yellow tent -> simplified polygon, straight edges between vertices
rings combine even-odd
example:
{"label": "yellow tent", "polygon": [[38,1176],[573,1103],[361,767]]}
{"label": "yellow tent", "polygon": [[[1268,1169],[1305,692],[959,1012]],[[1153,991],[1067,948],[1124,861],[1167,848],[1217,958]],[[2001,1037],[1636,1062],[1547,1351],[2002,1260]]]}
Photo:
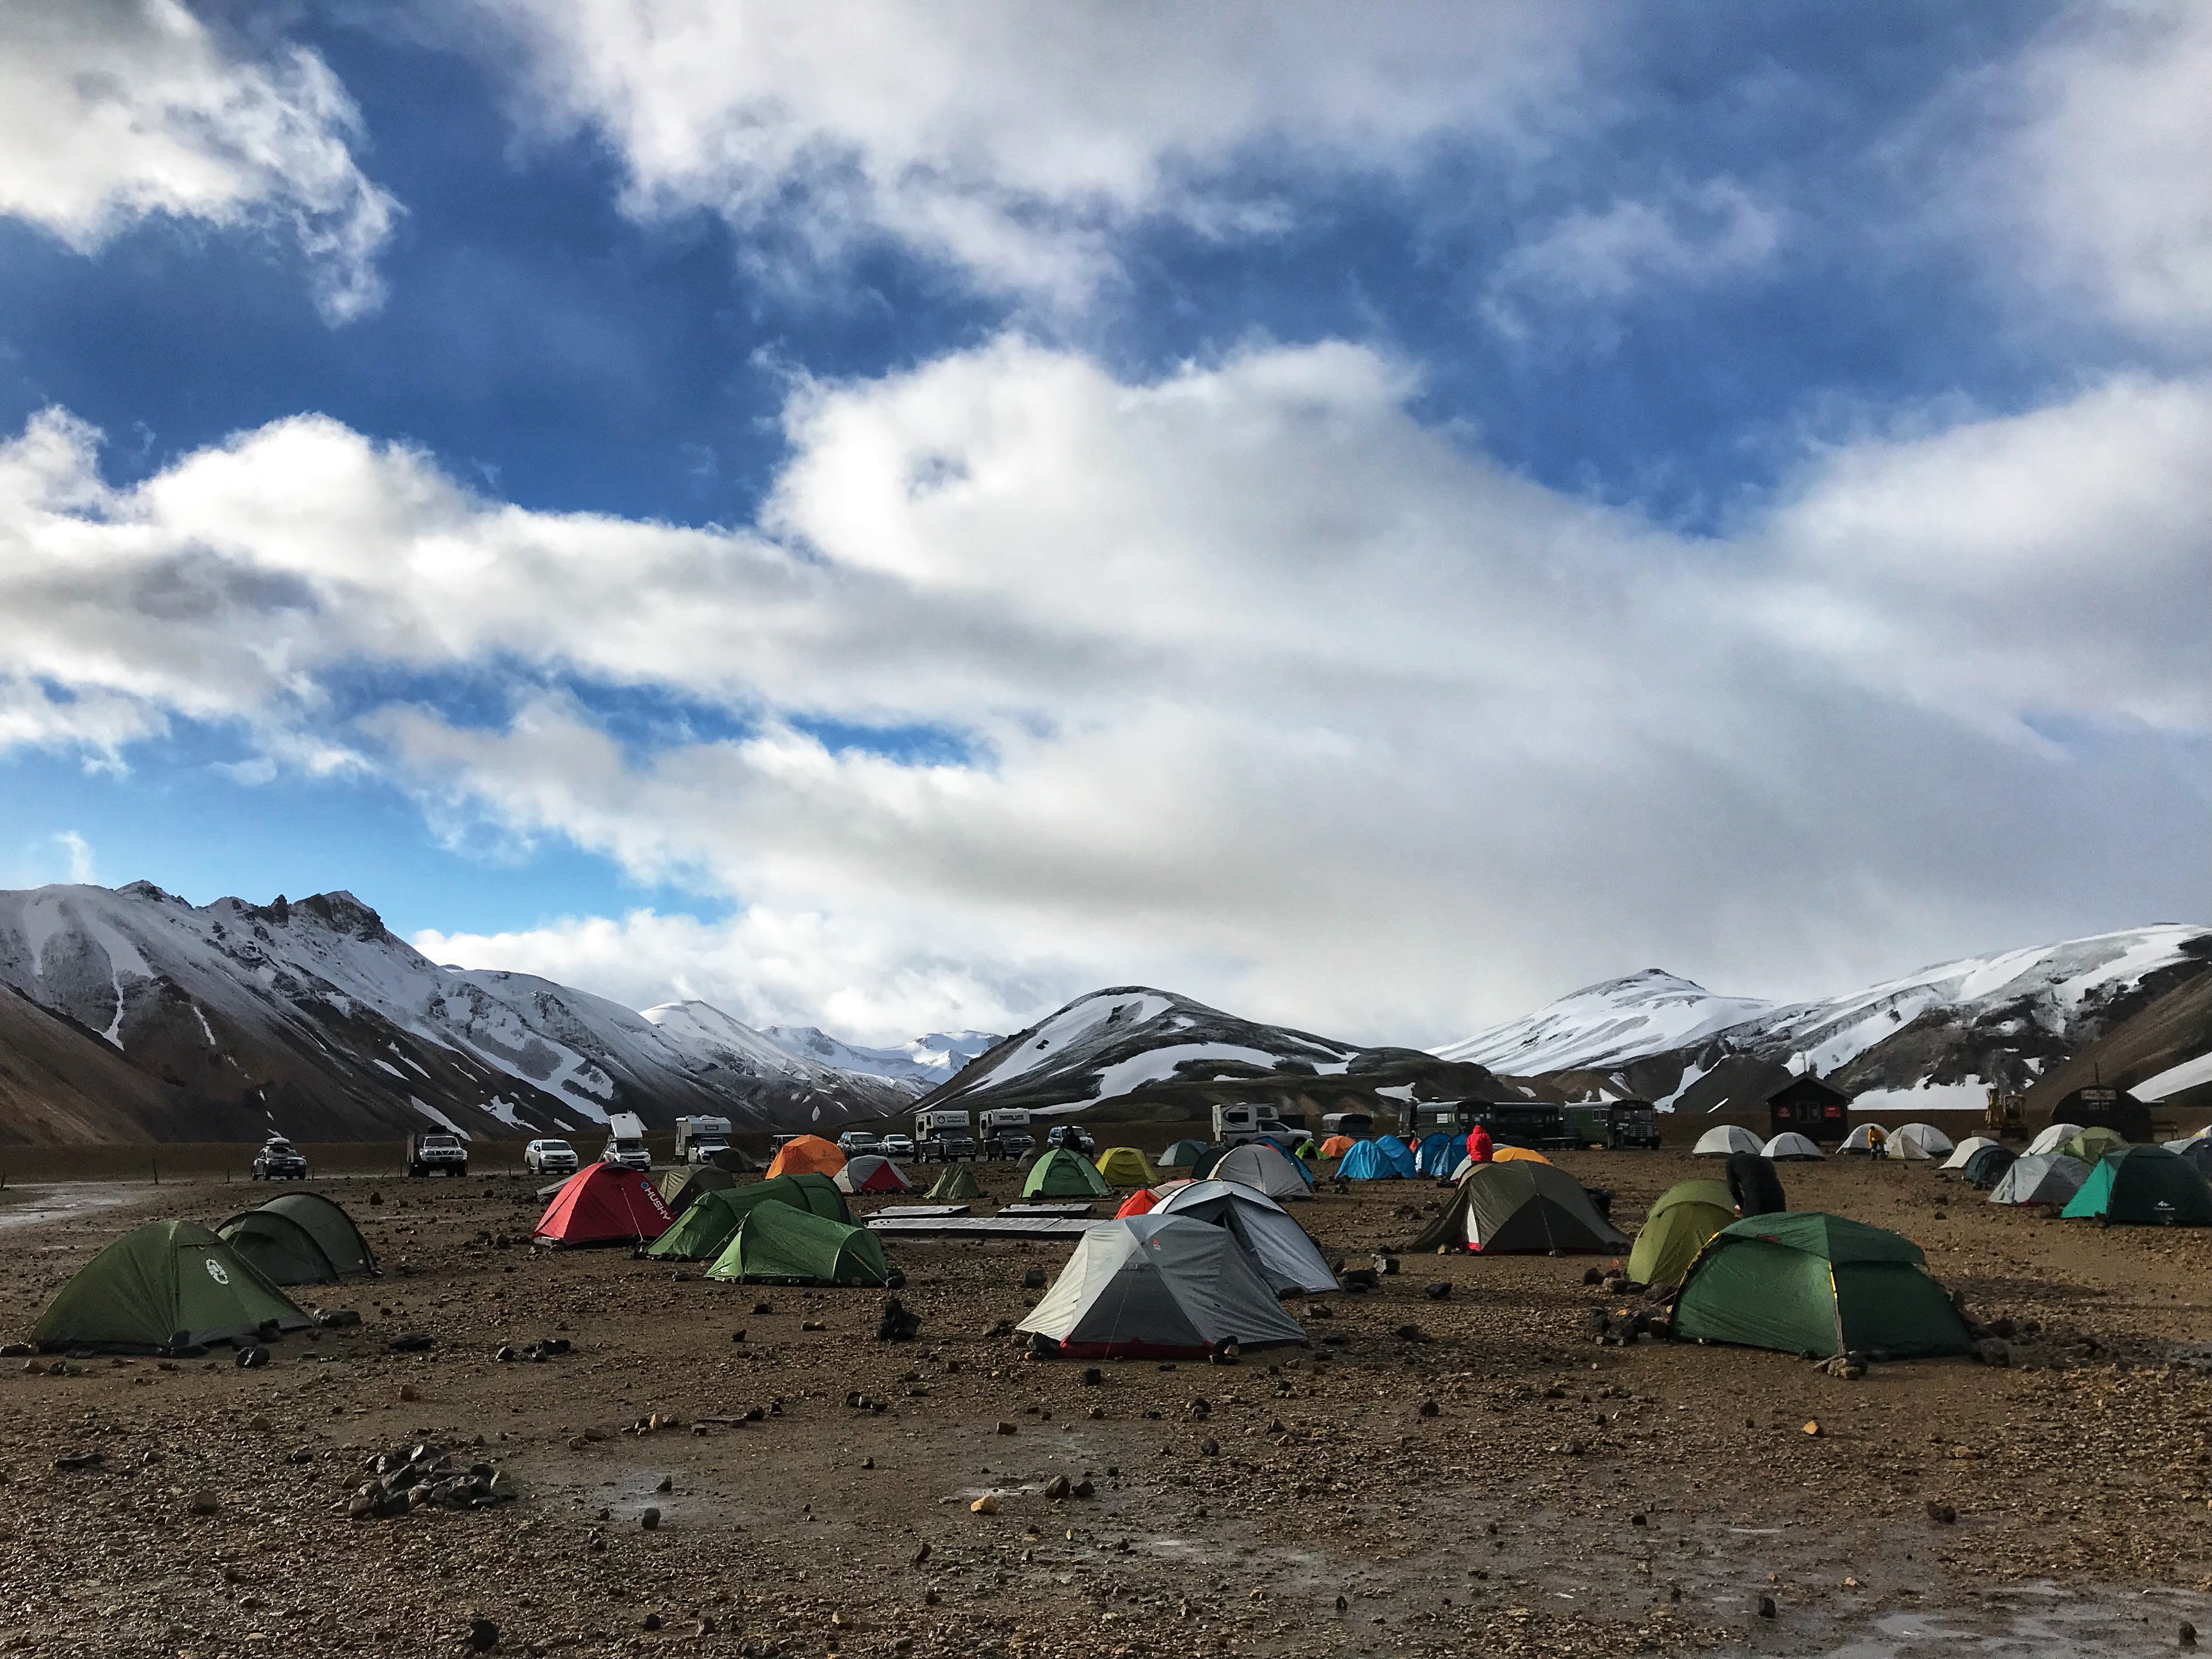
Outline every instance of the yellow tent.
{"label": "yellow tent", "polygon": [[1493,1150],[1491,1161],[1496,1163],[1504,1163],[1515,1161],[1531,1161],[1548,1164],[1552,1161],[1534,1150],[1514,1146],[1498,1146]]}
{"label": "yellow tent", "polygon": [[1096,1159],[1096,1166],[1102,1177],[1110,1185],[1120,1187],[1148,1187],[1158,1179],[1139,1149],[1132,1146],[1122,1146],[1105,1148]]}

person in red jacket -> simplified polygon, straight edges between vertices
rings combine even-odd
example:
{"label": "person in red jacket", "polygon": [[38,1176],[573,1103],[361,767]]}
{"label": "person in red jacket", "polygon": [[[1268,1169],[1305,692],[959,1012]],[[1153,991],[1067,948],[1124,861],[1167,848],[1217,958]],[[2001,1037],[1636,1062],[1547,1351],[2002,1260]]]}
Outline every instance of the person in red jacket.
{"label": "person in red jacket", "polygon": [[1480,1123],[1470,1130],[1466,1141],[1467,1158],[1476,1164],[1484,1164],[1492,1160],[1493,1144],[1486,1131]]}

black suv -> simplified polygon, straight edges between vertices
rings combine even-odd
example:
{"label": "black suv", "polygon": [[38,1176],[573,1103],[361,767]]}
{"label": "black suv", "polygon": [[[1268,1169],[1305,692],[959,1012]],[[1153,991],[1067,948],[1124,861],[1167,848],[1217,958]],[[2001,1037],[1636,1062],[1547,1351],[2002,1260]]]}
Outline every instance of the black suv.
{"label": "black suv", "polygon": [[280,1137],[271,1137],[258,1148],[252,1160],[252,1175],[256,1180],[305,1180],[308,1175],[308,1166],[305,1157],[289,1140]]}

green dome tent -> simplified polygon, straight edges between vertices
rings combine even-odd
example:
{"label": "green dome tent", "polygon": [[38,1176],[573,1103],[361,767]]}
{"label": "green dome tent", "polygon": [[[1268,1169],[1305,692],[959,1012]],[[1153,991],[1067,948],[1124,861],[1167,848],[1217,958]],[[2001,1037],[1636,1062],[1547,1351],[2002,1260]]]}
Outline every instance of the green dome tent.
{"label": "green dome tent", "polygon": [[1024,1200],[1043,1198],[1098,1198],[1109,1195],[1109,1188],[1091,1163],[1066,1148],[1054,1148],[1036,1159],[1030,1167],[1020,1191]]}
{"label": "green dome tent", "polygon": [[1610,1252],[1626,1249],[1631,1242],[1599,1213],[1587,1192],[1568,1174],[1547,1162],[1534,1158],[1476,1164],[1459,1183],[1453,1200],[1409,1248],[1422,1251],[1462,1249],[1486,1253]]}
{"label": "green dome tent", "polygon": [[275,1285],[334,1283],[344,1278],[370,1275],[377,1271],[374,1255],[358,1228],[341,1206],[319,1194],[295,1192],[281,1194],[222,1224],[217,1234]]}
{"label": "green dome tent", "polygon": [[107,1246],[68,1282],[50,1304],[32,1333],[32,1340],[44,1351],[88,1348],[110,1352],[174,1352],[242,1338],[249,1339],[310,1328],[313,1321],[251,1266],[242,1255],[206,1228],[185,1220],[161,1220],[147,1224]]}
{"label": "green dome tent", "polygon": [[2109,1127],[2096,1126],[2078,1130],[2063,1142],[2058,1150],[2066,1155],[2094,1166],[2106,1155],[2128,1149],[2127,1139]]}
{"label": "green dome tent", "polygon": [[283,1286],[335,1284],[343,1277],[311,1231],[289,1216],[258,1209],[240,1213],[222,1224],[217,1236],[273,1285]]}
{"label": "green dome tent", "polygon": [[890,1277],[880,1241],[872,1232],[782,1204],[757,1205],[746,1215],[707,1274],[714,1279],[849,1285],[882,1285]]}
{"label": "green dome tent", "polygon": [[946,1164],[925,1195],[928,1202],[945,1203],[976,1200],[985,1195],[969,1163],[963,1161]]}
{"label": "green dome tent", "polygon": [[677,1260],[711,1261],[719,1256],[752,1209],[763,1205],[791,1207],[849,1225],[853,1218],[844,1195],[830,1177],[810,1172],[775,1177],[752,1185],[706,1192],[687,1207],[665,1232],[647,1248],[650,1255]]}
{"label": "green dome tent", "polygon": [[1687,1180],[1672,1186],[1653,1204],[1636,1238],[1626,1269],[1632,1281],[1647,1285],[1679,1285],[1693,1259],[1714,1235],[1737,1220],[1733,1200],[1724,1182],[1710,1180]]}
{"label": "green dome tent", "polygon": [[1156,1161],[1162,1168],[1194,1169],[1208,1153],[1210,1149],[1206,1143],[1194,1139],[1186,1139],[1174,1142],[1163,1151]]}
{"label": "green dome tent", "polygon": [[708,1192],[729,1190],[738,1184],[732,1174],[712,1163],[673,1168],[662,1177],[659,1188],[671,1212],[678,1217]]}
{"label": "green dome tent", "polygon": [[1692,1264],[1676,1304],[1674,1335],[1827,1358],[1849,1350],[1882,1351],[1898,1358],[1966,1354],[1972,1346],[1966,1325],[1939,1285],[1925,1273],[1923,1252],[1908,1240],[1882,1230],[1821,1212],[1783,1212],[1740,1219],[1716,1235]]}
{"label": "green dome tent", "polygon": [[[2060,1213],[2067,1218],[2097,1218],[2112,1224],[2212,1225],[2212,1188],[2191,1161],[2162,1146],[2131,1146],[2101,1158]],[[2076,1140],[2099,1131],[2087,1129]]]}

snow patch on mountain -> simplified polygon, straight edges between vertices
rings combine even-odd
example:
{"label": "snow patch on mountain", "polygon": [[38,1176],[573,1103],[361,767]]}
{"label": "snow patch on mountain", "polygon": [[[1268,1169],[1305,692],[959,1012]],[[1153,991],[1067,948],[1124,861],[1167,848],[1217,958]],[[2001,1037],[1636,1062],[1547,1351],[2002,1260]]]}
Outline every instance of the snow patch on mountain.
{"label": "snow patch on mountain", "polygon": [[1528,1076],[1569,1069],[1594,1068],[1685,1047],[1769,1015],[1778,1005],[1754,999],[1717,995],[1689,981],[1655,968],[1579,989],[1525,1018],[1431,1051],[1443,1060],[1471,1061],[1510,1075]]}
{"label": "snow patch on mountain", "polygon": [[797,1057],[849,1072],[929,1086],[945,1081],[969,1061],[1004,1040],[1001,1036],[969,1030],[954,1033],[930,1033],[904,1044],[886,1048],[873,1048],[848,1043],[814,1026],[774,1026],[762,1028],[762,1035],[785,1052]]}

